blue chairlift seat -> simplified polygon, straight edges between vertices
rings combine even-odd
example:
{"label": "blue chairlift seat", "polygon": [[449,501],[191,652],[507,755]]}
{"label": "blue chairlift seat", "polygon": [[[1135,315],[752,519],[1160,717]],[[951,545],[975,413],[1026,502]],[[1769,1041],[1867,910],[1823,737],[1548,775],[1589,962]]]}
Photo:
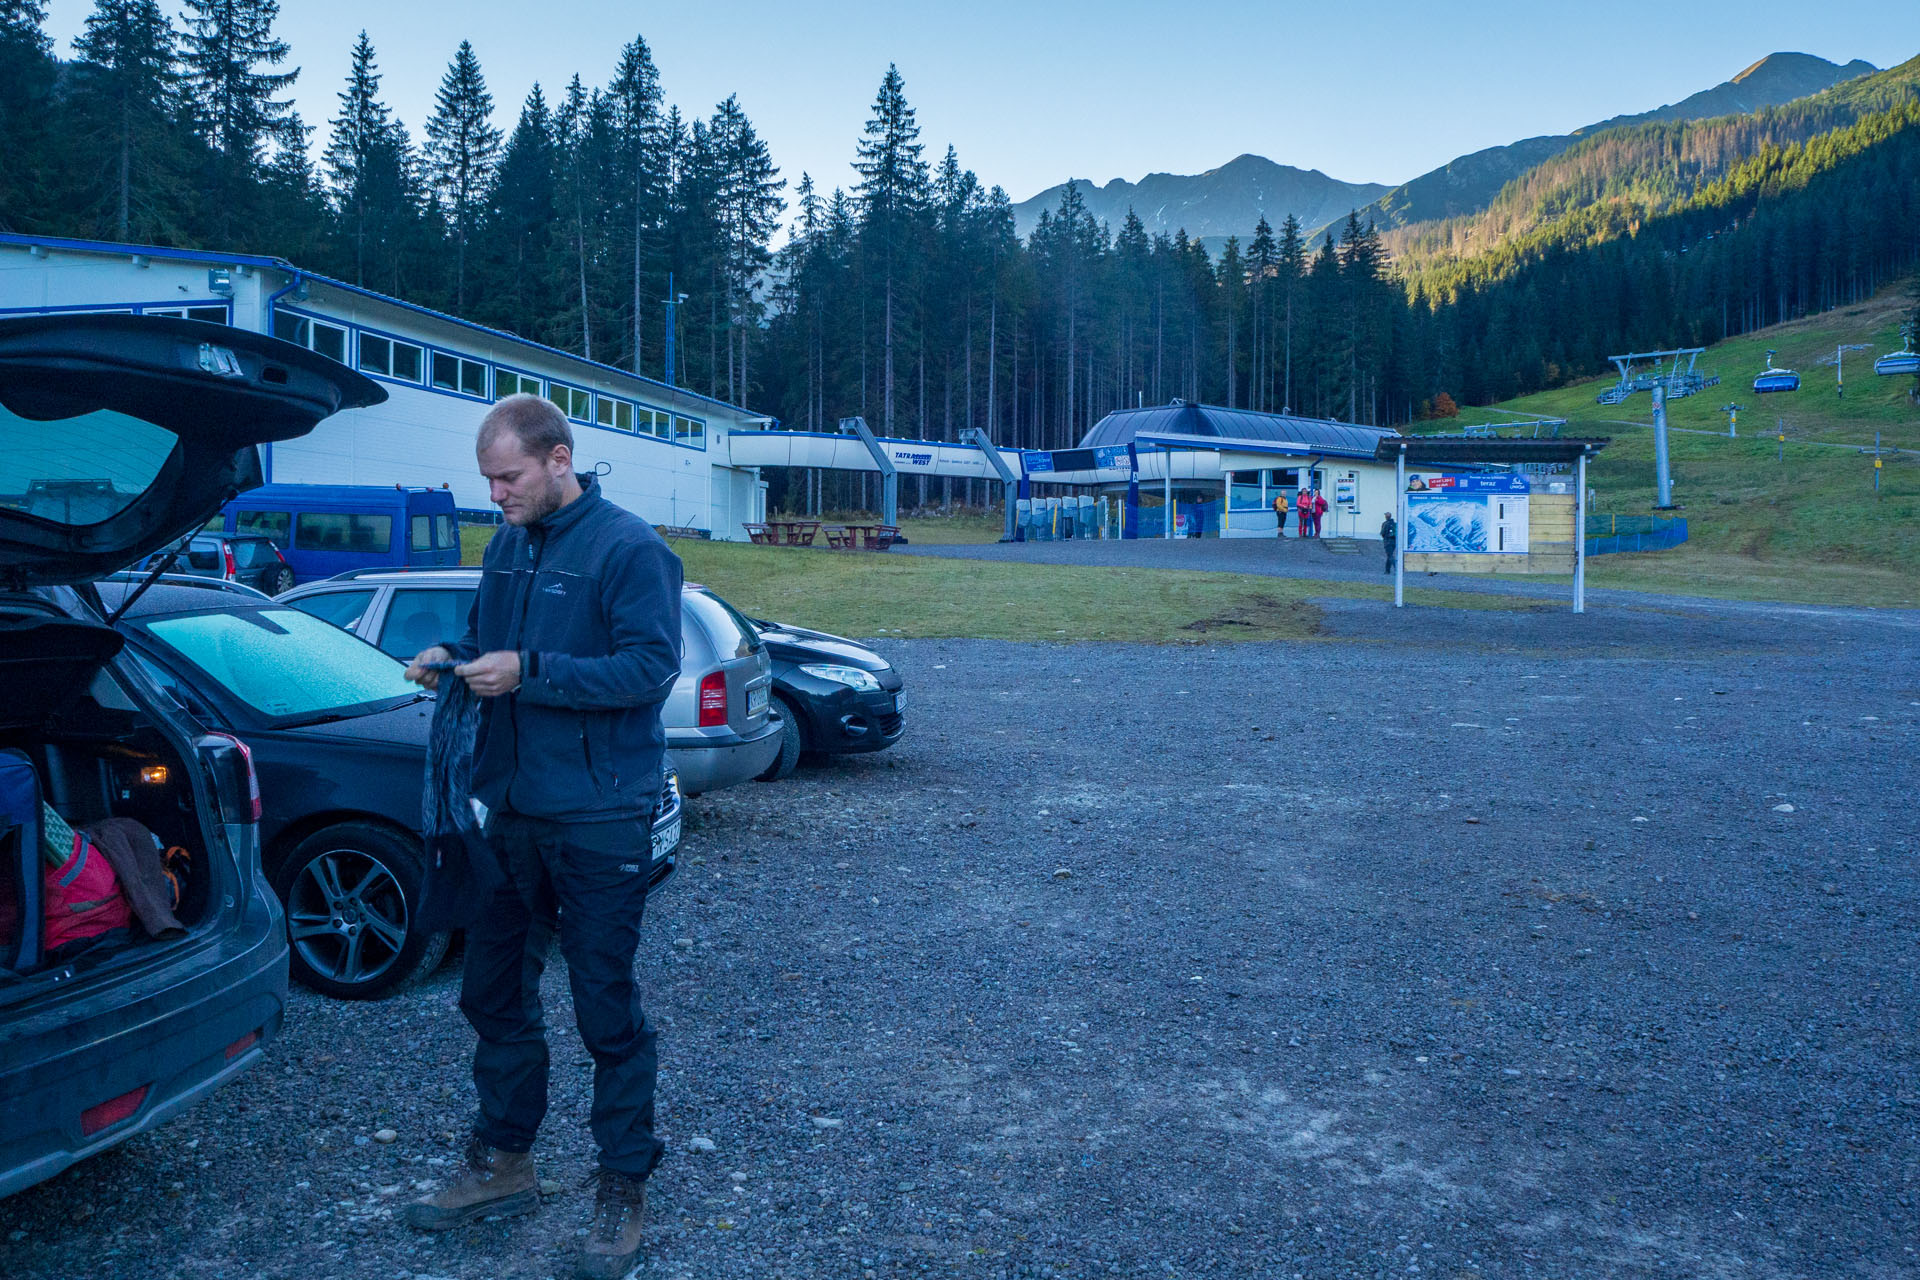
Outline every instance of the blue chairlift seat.
{"label": "blue chairlift seat", "polygon": [[1798,391],[1800,384],[1799,375],[1795,371],[1770,368],[1754,378],[1752,389],[1755,394],[1762,394]]}
{"label": "blue chairlift seat", "polygon": [[1876,360],[1874,367],[1876,374],[1886,376],[1920,375],[1920,354],[1912,351],[1901,351],[1883,356]]}

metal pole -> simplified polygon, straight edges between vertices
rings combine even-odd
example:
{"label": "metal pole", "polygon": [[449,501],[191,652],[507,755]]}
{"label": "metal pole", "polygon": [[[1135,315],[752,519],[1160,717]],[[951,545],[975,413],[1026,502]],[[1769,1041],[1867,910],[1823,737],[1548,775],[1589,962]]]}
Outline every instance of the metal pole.
{"label": "metal pole", "polygon": [[1405,446],[1403,443],[1396,457],[1396,527],[1397,536],[1394,579],[1394,604],[1397,609],[1404,606],[1404,560],[1409,539],[1409,528],[1406,522],[1406,469]]}
{"label": "metal pole", "polygon": [[1665,389],[1662,383],[1656,382],[1652,388],[1657,496],[1655,507],[1659,509],[1667,509],[1672,507],[1671,482],[1668,452],[1667,419],[1665,403]]}
{"label": "metal pole", "polygon": [[1576,553],[1573,588],[1573,613],[1584,613],[1584,575],[1586,556],[1585,546],[1586,500],[1586,468],[1587,456],[1584,449],[1577,460],[1576,469],[1577,482],[1575,528],[1575,545]]}
{"label": "metal pole", "polygon": [[1162,449],[1160,453],[1163,465],[1163,538],[1170,540],[1173,536],[1173,506],[1170,460],[1170,451]]}
{"label": "metal pole", "polygon": [[670,271],[669,280],[669,292],[665,300],[666,328],[664,344],[664,381],[668,387],[674,386],[675,370],[675,306],[674,276]]}

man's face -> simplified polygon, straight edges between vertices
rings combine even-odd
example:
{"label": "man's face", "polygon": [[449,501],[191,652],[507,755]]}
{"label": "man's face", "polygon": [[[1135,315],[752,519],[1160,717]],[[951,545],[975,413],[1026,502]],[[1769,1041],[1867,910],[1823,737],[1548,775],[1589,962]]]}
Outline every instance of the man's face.
{"label": "man's face", "polygon": [[524,527],[535,523],[562,506],[563,482],[571,467],[570,449],[561,444],[544,458],[534,457],[512,431],[504,431],[478,453],[480,470],[490,483],[490,500],[501,509],[503,519],[509,524]]}

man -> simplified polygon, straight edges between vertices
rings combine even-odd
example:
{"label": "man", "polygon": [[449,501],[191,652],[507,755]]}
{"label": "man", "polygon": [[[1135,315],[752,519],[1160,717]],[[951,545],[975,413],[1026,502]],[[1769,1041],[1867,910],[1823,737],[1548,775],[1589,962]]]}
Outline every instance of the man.
{"label": "man", "polygon": [[1385,558],[1383,573],[1393,573],[1397,539],[1397,524],[1393,514],[1386,514],[1380,528]]}
{"label": "man", "polygon": [[1289,508],[1289,504],[1285,491],[1280,491],[1275,497],[1273,507],[1277,522],[1277,538],[1284,538]]}
{"label": "man", "polygon": [[408,1206],[408,1222],[429,1231],[538,1207],[538,1183],[530,1151],[547,1103],[548,1052],[538,982],[555,913],[582,1043],[595,1063],[590,1127],[600,1150],[596,1202],[578,1270],[583,1277],[624,1277],[639,1261],[647,1179],[665,1148],[653,1132],[657,1034],[639,1005],[633,972],[651,862],[650,818],[661,791],[664,748],[660,709],[676,678],[680,659],[681,563],[647,523],[604,499],[593,476],[573,473],[571,429],[556,405],[523,393],[502,399],[484,418],[477,439],[478,463],[505,522],[486,547],[481,584],[463,639],[420,652],[406,677],[434,689],[445,665],[484,701],[473,759],[472,792],[488,808],[485,835],[506,875],[468,929],[460,1007],[478,1035],[473,1072],[480,1107],[465,1166],[446,1189]]}

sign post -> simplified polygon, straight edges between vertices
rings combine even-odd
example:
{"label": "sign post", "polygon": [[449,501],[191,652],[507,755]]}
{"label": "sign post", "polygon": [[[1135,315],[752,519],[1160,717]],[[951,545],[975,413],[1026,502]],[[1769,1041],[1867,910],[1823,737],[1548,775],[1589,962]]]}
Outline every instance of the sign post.
{"label": "sign post", "polygon": [[1577,614],[1584,612],[1584,595],[1586,496],[1586,473],[1587,455],[1583,450],[1576,463],[1575,556],[1572,611]]}
{"label": "sign post", "polygon": [[1399,608],[1404,606],[1404,562],[1407,539],[1406,460],[1406,446],[1403,442],[1396,456],[1396,494],[1395,507],[1396,543],[1394,577],[1394,606]]}

